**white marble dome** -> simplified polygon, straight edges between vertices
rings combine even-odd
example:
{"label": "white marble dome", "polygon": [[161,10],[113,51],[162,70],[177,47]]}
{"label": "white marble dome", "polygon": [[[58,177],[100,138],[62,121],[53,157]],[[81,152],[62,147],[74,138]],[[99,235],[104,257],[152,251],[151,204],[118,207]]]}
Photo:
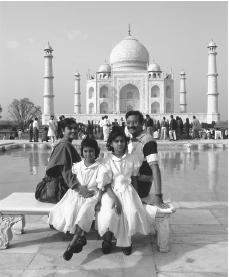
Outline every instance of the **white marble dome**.
{"label": "white marble dome", "polygon": [[100,65],[100,66],[98,70],[99,74],[101,72],[102,73],[106,73],[111,72],[111,66],[108,64],[104,64]]}
{"label": "white marble dome", "polygon": [[161,71],[160,67],[157,63],[153,62],[154,63],[149,64],[148,69],[149,72],[154,72],[155,71],[156,72]]}
{"label": "white marble dome", "polygon": [[149,54],[147,50],[144,45],[143,45],[135,38],[130,35],[125,38],[115,46],[111,52],[110,57],[110,63],[112,67],[113,70],[127,70],[131,69],[133,70],[138,69],[136,70],[142,69],[146,70],[147,69],[147,65],[149,62]]}
{"label": "white marble dome", "polygon": [[215,43],[212,39],[209,43],[208,47],[217,47],[216,43]]}

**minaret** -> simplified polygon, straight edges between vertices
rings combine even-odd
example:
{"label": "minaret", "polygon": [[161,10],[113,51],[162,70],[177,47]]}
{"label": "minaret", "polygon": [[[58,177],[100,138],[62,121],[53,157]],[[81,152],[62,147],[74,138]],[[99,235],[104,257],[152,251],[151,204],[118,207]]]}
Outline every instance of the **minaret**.
{"label": "minaret", "polygon": [[207,48],[208,48],[208,81],[207,102],[207,123],[211,123],[213,121],[219,121],[218,104],[218,94],[219,96],[217,85],[217,76],[218,78],[216,63],[216,57],[217,53],[216,50],[217,46],[213,40],[211,40]]}
{"label": "minaret", "polygon": [[52,54],[53,50],[49,43],[48,42],[48,46],[44,49],[45,53],[44,57],[45,59],[45,64],[44,77],[43,75],[44,81],[44,95],[43,93],[44,101],[44,110],[42,118],[42,124],[47,124],[48,120],[50,119],[50,115],[54,115],[54,102],[53,85],[53,81],[54,75],[53,77],[52,58],[53,58]]}
{"label": "minaret", "polygon": [[187,91],[186,93],[186,88],[185,81],[186,77],[185,77],[186,75],[184,71],[181,71],[180,74],[180,112],[183,113],[187,113],[187,108],[186,95]]}
{"label": "minaret", "polygon": [[81,112],[80,95],[81,94],[80,89],[80,75],[78,72],[74,74],[75,78],[75,83],[74,100],[74,113],[76,114],[80,114]]}

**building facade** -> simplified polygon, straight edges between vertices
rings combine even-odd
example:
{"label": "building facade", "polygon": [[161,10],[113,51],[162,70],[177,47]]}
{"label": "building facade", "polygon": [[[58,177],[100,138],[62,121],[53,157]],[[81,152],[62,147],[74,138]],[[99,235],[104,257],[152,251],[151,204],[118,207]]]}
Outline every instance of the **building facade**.
{"label": "building facade", "polygon": [[116,45],[111,52],[110,57],[110,64],[106,63],[101,65],[96,73],[92,75],[88,75],[86,87],[86,114],[123,114],[130,110],[142,110],[149,114],[164,113],[169,113],[174,112],[174,83],[172,75],[165,72],[161,71],[160,66],[154,62],[149,65],[149,54],[146,48],[135,38],[129,34],[129,35]]}

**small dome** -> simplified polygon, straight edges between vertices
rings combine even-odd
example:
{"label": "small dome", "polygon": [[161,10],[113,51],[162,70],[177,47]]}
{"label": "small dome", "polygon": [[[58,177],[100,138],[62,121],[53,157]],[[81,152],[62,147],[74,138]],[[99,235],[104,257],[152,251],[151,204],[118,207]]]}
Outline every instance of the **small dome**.
{"label": "small dome", "polygon": [[216,43],[215,43],[212,39],[209,43],[208,47],[217,47]]}
{"label": "small dome", "polygon": [[74,76],[79,77],[80,77],[80,73],[78,72],[77,71],[74,75]]}
{"label": "small dome", "polygon": [[108,64],[103,64],[102,66],[101,64],[98,70],[99,73],[109,72],[110,74],[111,70],[111,66]]}
{"label": "small dome", "polygon": [[161,71],[160,67],[157,63],[153,62],[155,63],[149,64],[148,69],[149,72],[154,71],[159,72],[157,71]]}
{"label": "small dome", "polygon": [[186,74],[183,70],[182,72],[181,70],[180,75],[186,75]]}
{"label": "small dome", "polygon": [[128,68],[144,69],[146,70],[148,62],[149,62],[149,54],[147,50],[144,45],[143,45],[135,38],[130,35],[129,36],[125,38],[115,46],[111,52],[110,57],[110,65],[111,63],[113,69],[117,70],[130,69]]}

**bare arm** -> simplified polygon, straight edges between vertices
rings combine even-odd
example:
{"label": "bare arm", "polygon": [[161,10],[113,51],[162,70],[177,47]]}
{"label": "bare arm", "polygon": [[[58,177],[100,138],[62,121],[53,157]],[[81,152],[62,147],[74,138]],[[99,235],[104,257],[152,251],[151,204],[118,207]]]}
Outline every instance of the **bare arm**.
{"label": "bare arm", "polygon": [[161,189],[161,174],[159,166],[157,162],[154,162],[150,163],[150,166],[152,170],[153,175],[153,179],[155,188],[155,194],[158,195],[156,194],[161,194],[162,190]]}
{"label": "bare arm", "polygon": [[120,202],[118,198],[111,187],[111,184],[109,184],[106,186],[106,190],[109,196],[112,198],[113,202],[113,207],[114,207],[116,212],[118,213],[116,214],[120,214],[122,210],[122,207]]}

